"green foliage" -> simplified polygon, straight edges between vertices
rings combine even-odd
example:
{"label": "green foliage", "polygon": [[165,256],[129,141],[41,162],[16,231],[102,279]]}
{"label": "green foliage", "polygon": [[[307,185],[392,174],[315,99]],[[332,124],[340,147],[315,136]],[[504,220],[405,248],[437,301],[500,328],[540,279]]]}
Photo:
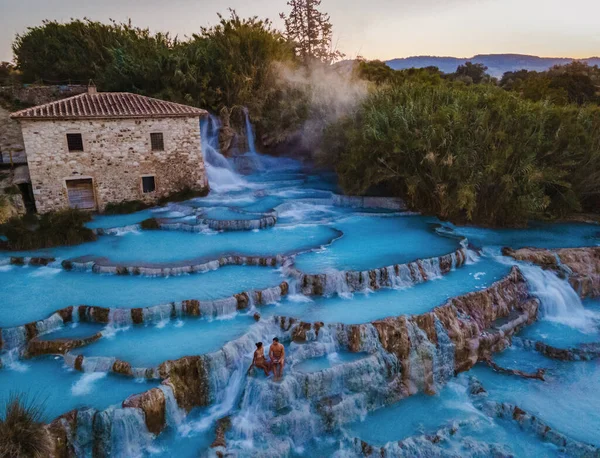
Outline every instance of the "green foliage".
{"label": "green foliage", "polygon": [[291,9],[289,16],[283,13],[279,15],[284,21],[286,38],[294,44],[296,54],[299,56],[304,64],[311,64],[317,61],[325,64],[329,64],[345,56],[339,51],[332,49],[332,25],[328,14],[318,11],[322,0],[290,0],[286,3]]}
{"label": "green foliage", "polygon": [[155,230],[160,229],[160,224],[159,224],[157,219],[155,218],[148,218],[150,219],[143,220],[140,224],[141,229],[146,230]]}
{"label": "green foliage", "polygon": [[344,191],[355,194],[363,194],[376,187],[406,199],[411,207],[447,219],[493,226],[525,224],[531,218],[558,217],[590,207],[598,198],[600,191],[600,108],[557,107],[547,103],[533,103],[525,101],[492,85],[457,86],[451,83],[432,85],[419,82],[408,82],[400,85],[385,86],[373,91],[357,112],[329,127],[326,133],[324,149],[330,152],[329,162],[336,167]]}
{"label": "green foliage", "polygon": [[545,72],[539,72],[523,70],[505,73],[499,83],[504,89],[517,92],[525,99],[535,101],[547,100],[555,104],[563,105],[570,104],[576,104],[581,105],[589,103],[600,103],[600,69],[597,65],[592,67],[584,63],[574,62],[568,65],[556,66]]}
{"label": "green foliage", "polygon": [[201,34],[193,35],[191,40],[181,46],[175,78],[180,86],[184,99],[190,101],[201,94],[202,98],[194,100],[199,104],[215,112],[219,111],[223,106],[232,107],[236,105],[246,106],[259,112],[274,83],[275,78],[273,62],[290,62],[293,58],[293,50],[281,34],[272,28],[271,22],[253,17],[246,19],[241,18],[231,9],[229,18],[219,15],[220,22],[212,28],[202,28]]}
{"label": "green foliage", "polygon": [[27,250],[45,248],[64,245],[73,245],[90,241],[97,240],[92,230],[83,225],[92,220],[89,213],[74,209],[68,209],[50,213],[47,213],[35,218],[35,221],[31,221],[32,216],[22,217],[13,217],[0,227],[0,233],[7,237],[7,248],[13,250]]}
{"label": "green foliage", "polygon": [[372,82],[378,85],[385,84],[401,84],[408,81],[418,81],[431,84],[440,84],[444,75],[437,67],[414,68],[402,70],[394,70],[384,62],[378,60],[368,61],[360,59],[356,68],[356,73],[359,78]]}
{"label": "green foliage", "polygon": [[31,400],[17,394],[11,394],[6,402],[4,419],[0,419],[0,457],[21,458],[40,458],[50,456],[52,452],[52,445],[43,422],[44,405],[35,399]]}
{"label": "green foliage", "polygon": [[487,82],[491,80],[490,76],[486,73],[488,69],[485,65],[477,63],[473,64],[472,62],[467,62],[463,65],[459,65],[455,73],[450,75],[449,74],[450,78],[462,81],[468,84],[479,84],[483,82]]}
{"label": "green foliage", "polygon": [[0,86],[6,86],[18,83],[20,76],[15,67],[12,63],[8,62],[0,62]]}

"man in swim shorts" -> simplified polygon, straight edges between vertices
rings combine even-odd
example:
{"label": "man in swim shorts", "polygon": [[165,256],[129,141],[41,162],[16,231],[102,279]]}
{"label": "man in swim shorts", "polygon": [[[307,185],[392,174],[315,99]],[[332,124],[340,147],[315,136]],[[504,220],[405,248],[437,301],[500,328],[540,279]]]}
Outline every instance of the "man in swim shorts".
{"label": "man in swim shorts", "polygon": [[273,370],[274,376],[274,381],[278,381],[281,380],[283,372],[285,357],[285,350],[283,345],[279,342],[279,338],[275,337],[269,351],[269,355],[271,362]]}

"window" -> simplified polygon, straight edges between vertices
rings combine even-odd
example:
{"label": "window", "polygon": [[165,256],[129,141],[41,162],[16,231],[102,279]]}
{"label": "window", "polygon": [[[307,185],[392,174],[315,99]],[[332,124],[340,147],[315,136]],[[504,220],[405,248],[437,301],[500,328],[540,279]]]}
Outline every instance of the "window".
{"label": "window", "polygon": [[66,134],[67,140],[68,150],[71,152],[80,151],[84,151],[82,136],[80,133],[69,133],[71,134]]}
{"label": "window", "polygon": [[151,143],[151,147],[152,151],[164,151],[164,143],[163,134],[161,133],[151,133],[150,135]]}
{"label": "window", "polygon": [[151,193],[155,191],[155,177],[153,176],[146,176],[142,177],[142,189],[143,193]]}

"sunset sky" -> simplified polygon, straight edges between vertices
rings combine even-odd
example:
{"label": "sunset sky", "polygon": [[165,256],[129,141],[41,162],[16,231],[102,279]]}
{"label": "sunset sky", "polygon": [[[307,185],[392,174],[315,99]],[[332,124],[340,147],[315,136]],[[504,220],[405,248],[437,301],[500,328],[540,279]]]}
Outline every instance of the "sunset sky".
{"label": "sunset sky", "polygon": [[[360,55],[370,59],[387,59],[417,55],[445,55],[468,57],[482,53],[517,53],[556,57],[587,57],[600,55],[600,0],[332,0],[322,0],[322,10],[330,13],[337,45],[350,58]],[[16,33],[22,32],[29,26],[40,24],[43,19],[66,20],[85,17],[102,21],[112,18],[122,22],[130,17],[135,25],[147,27],[154,31],[167,31],[180,36],[189,35],[217,21],[216,12],[226,13],[228,6],[235,8],[241,16],[255,15],[273,20],[276,26],[282,25],[277,13],[288,10],[285,0],[93,0],[0,0],[0,60],[12,60],[11,43]]]}

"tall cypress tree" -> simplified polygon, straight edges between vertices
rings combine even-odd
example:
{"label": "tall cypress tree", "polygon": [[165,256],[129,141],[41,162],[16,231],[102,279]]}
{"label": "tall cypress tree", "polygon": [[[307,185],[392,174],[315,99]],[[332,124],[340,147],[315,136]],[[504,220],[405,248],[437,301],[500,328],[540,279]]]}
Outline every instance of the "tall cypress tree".
{"label": "tall cypress tree", "polygon": [[314,60],[329,64],[335,60],[344,56],[341,52],[332,49],[332,26],[329,15],[318,10],[322,0],[289,0],[287,3],[291,10],[288,17],[284,12],[279,15],[284,20],[286,37],[295,44],[296,54],[307,64]]}

